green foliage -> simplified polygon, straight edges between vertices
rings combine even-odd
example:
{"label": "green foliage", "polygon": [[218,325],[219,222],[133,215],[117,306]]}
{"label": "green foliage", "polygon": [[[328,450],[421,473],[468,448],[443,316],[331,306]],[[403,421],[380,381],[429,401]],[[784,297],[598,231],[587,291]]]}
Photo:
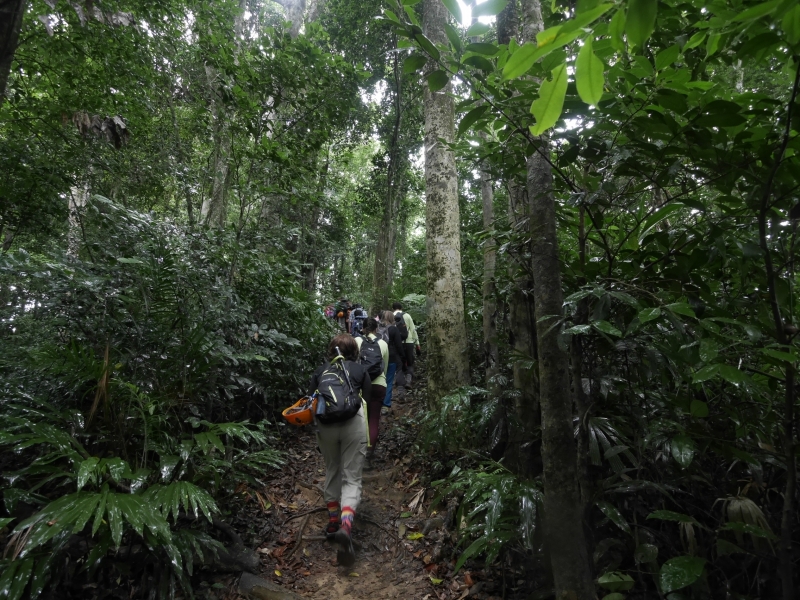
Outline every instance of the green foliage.
{"label": "green foliage", "polygon": [[454,514],[459,533],[459,545],[465,547],[455,564],[455,571],[460,570],[467,560],[483,553],[488,564],[493,563],[504,549],[512,545],[520,545],[529,550],[533,549],[539,523],[539,515],[543,498],[540,483],[523,481],[497,462],[486,461],[472,467],[455,466],[447,478],[433,483],[438,492],[433,505],[452,495],[459,498],[458,510]]}

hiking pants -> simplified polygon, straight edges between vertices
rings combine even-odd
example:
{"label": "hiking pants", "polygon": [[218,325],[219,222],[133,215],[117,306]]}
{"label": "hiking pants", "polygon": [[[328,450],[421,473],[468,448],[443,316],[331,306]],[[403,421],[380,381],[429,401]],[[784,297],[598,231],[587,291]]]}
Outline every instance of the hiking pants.
{"label": "hiking pants", "polygon": [[386,394],[387,387],[373,384],[371,397],[368,402],[368,411],[369,433],[370,446],[373,448],[371,450],[373,453],[378,440],[381,412]]}
{"label": "hiking pants", "polygon": [[383,403],[384,406],[391,407],[392,405],[392,392],[395,379],[395,376],[398,365],[397,363],[389,362],[386,374],[387,385],[385,397]]}
{"label": "hiking pants", "polygon": [[367,424],[363,404],[356,416],[344,422],[326,425],[318,424],[317,440],[325,462],[326,476],[324,487],[324,501],[329,502],[339,502],[341,507],[350,506],[355,512],[361,496],[363,463],[366,456],[367,440]]}
{"label": "hiking pants", "polygon": [[408,383],[411,384],[414,375],[415,357],[415,345],[412,343],[404,343],[403,344],[405,364],[404,372],[406,373]]}

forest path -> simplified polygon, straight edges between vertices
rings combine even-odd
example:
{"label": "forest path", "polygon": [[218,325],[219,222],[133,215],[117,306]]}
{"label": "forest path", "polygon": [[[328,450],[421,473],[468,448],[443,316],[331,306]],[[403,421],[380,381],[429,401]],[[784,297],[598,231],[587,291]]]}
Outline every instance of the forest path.
{"label": "forest path", "polygon": [[321,490],[324,480],[324,465],[311,428],[300,429],[289,443],[288,465],[262,494],[261,504],[276,510],[271,537],[263,541],[258,550],[261,561],[261,571],[258,575],[307,598],[338,600],[363,599],[432,599],[440,597],[431,579],[436,573],[431,557],[435,535],[421,536],[427,520],[425,508],[428,492],[420,483],[422,466],[414,461],[410,451],[417,434],[411,417],[419,410],[424,393],[424,380],[420,377],[413,392],[395,394],[391,415],[382,418],[379,442],[372,468],[364,471],[363,496],[354,521],[353,540],[362,547],[356,551],[356,562],[352,568],[339,567],[336,558],[337,545],[324,541],[322,533],[327,521],[327,512],[314,509],[324,508]]}

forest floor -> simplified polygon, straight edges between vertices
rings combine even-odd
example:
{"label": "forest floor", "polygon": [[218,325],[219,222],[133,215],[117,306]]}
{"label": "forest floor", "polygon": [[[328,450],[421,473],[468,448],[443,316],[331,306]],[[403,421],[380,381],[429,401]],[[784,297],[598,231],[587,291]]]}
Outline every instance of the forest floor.
{"label": "forest floor", "polygon": [[[500,588],[493,581],[480,581],[488,575],[481,570],[453,572],[454,561],[442,547],[446,534],[441,530],[443,519],[429,508],[435,493],[420,482],[426,481],[424,457],[413,456],[413,448],[417,433],[413,415],[418,414],[425,391],[424,375],[417,380],[413,392],[395,394],[391,415],[382,418],[379,444],[370,469],[365,469],[363,495],[354,521],[353,540],[357,544],[355,565],[350,568],[339,567],[336,558],[337,545],[324,541],[323,530],[328,520],[320,488],[324,482],[324,465],[310,427],[289,431],[284,441],[287,452],[287,467],[277,471],[262,491],[243,487],[234,502],[235,508],[227,519],[239,532],[247,545],[258,550],[261,570],[256,575],[300,596],[322,600],[381,599],[453,600],[458,599],[499,600],[500,595],[491,595]],[[232,600],[246,597],[239,594],[238,577],[217,577],[202,583],[197,597],[207,599]]]}

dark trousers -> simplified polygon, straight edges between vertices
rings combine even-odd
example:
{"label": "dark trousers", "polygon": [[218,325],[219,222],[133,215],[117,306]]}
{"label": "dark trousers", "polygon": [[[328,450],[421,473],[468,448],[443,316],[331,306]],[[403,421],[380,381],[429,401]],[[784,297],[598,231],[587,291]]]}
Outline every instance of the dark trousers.
{"label": "dark trousers", "polygon": [[411,343],[403,343],[404,357],[405,364],[403,369],[406,374],[413,377],[414,372],[415,358],[415,345]]}

